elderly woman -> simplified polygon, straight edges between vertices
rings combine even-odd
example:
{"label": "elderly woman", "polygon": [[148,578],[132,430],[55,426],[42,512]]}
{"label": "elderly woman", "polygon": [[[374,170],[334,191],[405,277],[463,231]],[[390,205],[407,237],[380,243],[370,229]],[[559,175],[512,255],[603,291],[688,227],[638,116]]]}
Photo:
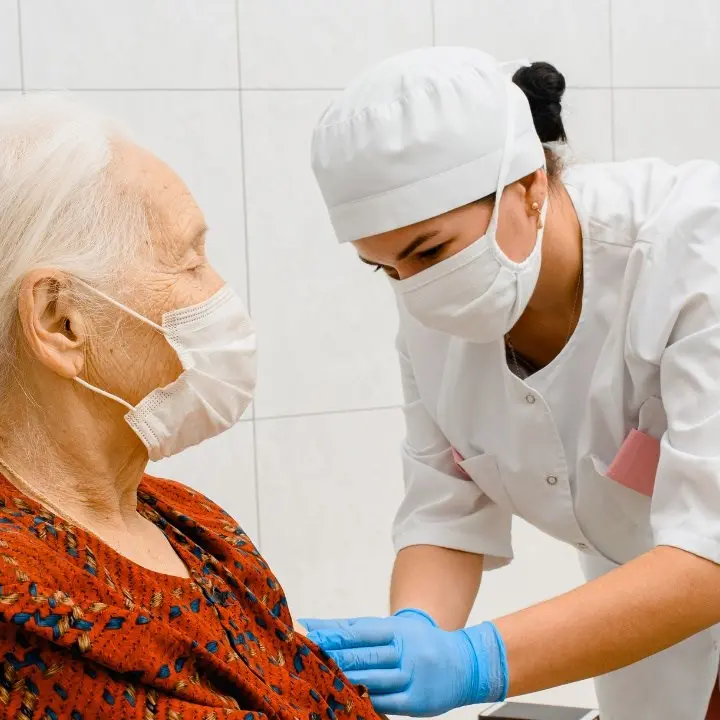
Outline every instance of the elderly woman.
{"label": "elderly woman", "polygon": [[102,119],[66,101],[38,98],[0,107],[0,336],[2,399],[0,410],[0,717],[35,718],[253,719],[264,715],[290,719],[375,718],[369,700],[347,683],[335,665],[295,632],[282,589],[246,535],[222,509],[188,487],[144,475],[147,461],[174,454],[232,427],[249,404],[254,386],[254,331],[242,303],[206,260],[204,217],[183,182],[157,158],[128,141]]}

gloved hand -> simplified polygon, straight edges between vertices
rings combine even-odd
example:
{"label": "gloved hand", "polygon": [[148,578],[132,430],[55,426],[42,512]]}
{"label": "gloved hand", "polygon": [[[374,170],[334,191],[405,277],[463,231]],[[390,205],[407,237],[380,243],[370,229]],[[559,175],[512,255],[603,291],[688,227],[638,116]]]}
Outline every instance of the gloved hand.
{"label": "gloved hand", "polygon": [[413,608],[405,608],[395,612],[393,616],[396,617],[405,617],[409,619],[413,619],[422,620],[429,623],[432,627],[437,627],[437,624],[433,618],[427,613],[425,611]]}
{"label": "gloved hand", "polygon": [[463,630],[448,632],[437,628],[423,611],[402,611],[395,616],[388,618],[367,618],[344,620],[301,620],[309,631],[308,637],[333,658],[352,683],[367,686],[375,709],[380,713],[395,715],[434,716],[464,705],[503,700],[507,695],[508,679],[505,646],[493,623],[486,623]]}

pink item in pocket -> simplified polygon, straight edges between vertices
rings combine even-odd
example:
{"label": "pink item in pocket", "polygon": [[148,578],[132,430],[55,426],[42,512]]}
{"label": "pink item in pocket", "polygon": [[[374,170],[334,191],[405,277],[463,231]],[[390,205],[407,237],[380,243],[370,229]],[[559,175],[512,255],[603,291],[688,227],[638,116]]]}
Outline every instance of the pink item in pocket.
{"label": "pink item in pocket", "polygon": [[451,447],[453,459],[456,467],[463,477],[467,480],[472,481],[471,477],[464,469],[460,464],[464,459],[462,455],[453,447]]}
{"label": "pink item in pocket", "polygon": [[632,429],[622,445],[607,471],[607,477],[627,487],[648,497],[652,496],[660,454],[660,442],[652,436],[638,430]]}

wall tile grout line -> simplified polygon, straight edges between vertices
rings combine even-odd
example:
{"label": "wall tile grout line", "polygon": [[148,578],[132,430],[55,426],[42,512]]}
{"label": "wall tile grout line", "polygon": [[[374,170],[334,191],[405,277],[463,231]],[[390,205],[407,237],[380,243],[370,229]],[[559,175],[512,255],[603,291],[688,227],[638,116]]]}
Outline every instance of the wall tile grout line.
{"label": "wall tile grout line", "polygon": [[17,0],[17,19],[18,41],[19,62],[21,89],[24,93],[25,89],[24,53],[23,48],[22,19],[21,0]]}
{"label": "wall tile grout line", "polygon": [[[224,86],[216,87],[177,87],[173,88],[159,87],[83,87],[79,88],[67,87],[36,87],[26,88],[31,92],[60,92],[65,91],[74,93],[95,92],[121,93],[126,92],[161,92],[165,93],[184,92],[223,92],[232,93],[237,92],[242,88]],[[243,88],[243,92],[329,92],[339,92],[345,88],[335,87],[318,87],[306,88]]]}
{"label": "wall tile grout line", "polygon": [[[244,110],[242,84],[242,69],[240,39],[240,19],[239,0],[235,0],[234,7],[235,13],[238,86],[237,92],[238,98],[240,124],[239,128],[240,136],[242,197],[243,207],[243,220],[245,251],[246,275],[246,288],[248,311],[251,312],[251,291],[250,268],[248,222],[247,185],[245,166],[246,162],[244,128]],[[256,531],[256,539],[258,550],[262,553],[262,536],[260,502],[260,490],[257,433],[256,421],[257,417],[255,406],[253,404],[252,415],[252,444],[255,493]]]}
{"label": "wall tile grout line", "polygon": [[[183,88],[166,88],[146,87],[130,88],[126,87],[116,88],[59,88],[23,87],[28,92],[58,92],[65,91],[74,93],[97,92],[119,93],[126,92],[161,92],[165,93],[182,92],[220,92],[233,93],[238,92],[240,88],[232,87],[196,88],[191,87]],[[602,86],[583,86],[567,85],[567,90],[594,91],[606,91],[610,90],[627,91],[720,91],[720,85],[714,86],[695,86],[691,85],[681,86],[614,86],[610,85]],[[241,92],[246,93],[329,92],[340,92],[345,89],[341,87],[301,87],[257,88],[243,88]],[[19,88],[0,88],[0,90],[16,90]]]}
{"label": "wall tile grout line", "polygon": [[404,405],[398,404],[378,406],[363,408],[350,408],[294,413],[258,417],[257,414],[254,419],[254,423],[278,420],[297,419],[310,417],[362,413],[367,412],[384,411],[401,409]]}
{"label": "wall tile grout line", "polygon": [[134,92],[161,92],[165,93],[184,92],[218,92],[235,93],[239,91],[239,87],[232,87],[224,86],[222,87],[206,87],[202,88],[194,87],[177,87],[173,88],[161,87],[70,87],[35,87],[25,88],[30,92],[63,92],[63,91],[75,93],[92,92],[96,93],[101,92],[113,93]]}
{"label": "wall tile grout line", "polygon": [[346,87],[335,87],[329,86],[323,87],[319,86],[317,87],[253,87],[243,88],[243,92],[326,92],[342,92]]}
{"label": "wall tile grout line", "polygon": [[716,86],[694,86],[690,85],[680,86],[624,86],[620,85],[600,86],[578,86],[568,85],[567,90],[584,90],[582,91],[595,90],[646,91],[689,91],[720,90],[720,85]]}
{"label": "wall tile grout line", "polygon": [[436,0],[430,0],[431,26],[431,33],[432,45],[436,47],[436,15],[435,10]]}
{"label": "wall tile grout line", "polygon": [[616,161],[616,148],[615,125],[616,121],[615,104],[615,86],[616,82],[615,78],[614,55],[613,32],[614,32],[613,23],[613,0],[608,0],[609,61],[610,79],[610,121],[610,132],[612,159]]}

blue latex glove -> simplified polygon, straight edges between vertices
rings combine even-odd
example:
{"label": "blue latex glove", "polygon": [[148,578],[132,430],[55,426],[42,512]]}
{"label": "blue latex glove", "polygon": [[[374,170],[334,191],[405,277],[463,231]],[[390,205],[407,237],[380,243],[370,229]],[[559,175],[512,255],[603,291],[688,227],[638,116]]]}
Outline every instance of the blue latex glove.
{"label": "blue latex glove", "polygon": [[486,623],[463,630],[448,632],[437,628],[431,618],[421,611],[405,611],[389,618],[367,618],[344,620],[301,620],[310,632],[308,637],[334,659],[353,684],[366,685],[377,712],[394,715],[435,716],[464,705],[503,700],[507,695],[508,679],[505,646],[493,623]]}
{"label": "blue latex glove", "polygon": [[394,617],[405,617],[411,619],[424,620],[434,627],[438,627],[435,621],[429,614],[422,610],[411,608],[405,608],[394,613]]}

